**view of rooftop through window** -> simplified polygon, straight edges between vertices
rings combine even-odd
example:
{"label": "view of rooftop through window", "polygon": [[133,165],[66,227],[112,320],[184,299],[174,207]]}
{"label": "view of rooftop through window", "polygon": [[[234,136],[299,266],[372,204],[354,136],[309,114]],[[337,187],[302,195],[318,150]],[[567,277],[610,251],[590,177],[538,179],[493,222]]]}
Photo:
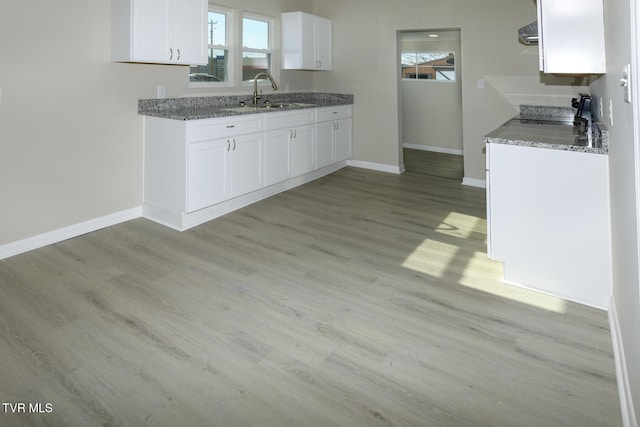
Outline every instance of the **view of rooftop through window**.
{"label": "view of rooftop through window", "polygon": [[436,80],[451,81],[455,81],[455,60],[454,53],[450,52],[402,52],[401,56],[402,70],[402,79],[409,79]]}

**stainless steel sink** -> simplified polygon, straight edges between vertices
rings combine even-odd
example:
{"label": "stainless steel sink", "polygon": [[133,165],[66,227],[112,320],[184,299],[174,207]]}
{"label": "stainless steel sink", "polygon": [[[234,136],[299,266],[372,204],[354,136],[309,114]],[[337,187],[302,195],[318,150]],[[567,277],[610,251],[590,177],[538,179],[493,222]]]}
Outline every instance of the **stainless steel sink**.
{"label": "stainless steel sink", "polygon": [[292,108],[300,108],[313,107],[317,106],[315,104],[307,103],[291,103],[287,105]]}
{"label": "stainless steel sink", "polygon": [[257,106],[253,105],[246,105],[234,107],[221,108],[222,111],[237,112],[253,112],[267,110],[292,109],[299,108],[304,108],[315,107],[315,104],[303,103],[286,103],[282,104],[278,103],[268,103],[264,104],[261,104]]}
{"label": "stainless steel sink", "polygon": [[254,112],[259,110],[257,107],[253,106],[239,106],[235,107],[221,108],[220,110],[224,111],[235,112]]}

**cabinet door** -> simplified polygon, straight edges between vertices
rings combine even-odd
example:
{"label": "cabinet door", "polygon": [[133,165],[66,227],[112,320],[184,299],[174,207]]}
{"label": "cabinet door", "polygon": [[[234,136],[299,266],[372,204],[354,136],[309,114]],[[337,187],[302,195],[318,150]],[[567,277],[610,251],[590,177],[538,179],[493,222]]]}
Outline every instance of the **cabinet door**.
{"label": "cabinet door", "polygon": [[328,121],[326,122],[321,122],[316,124],[316,159],[317,167],[319,168],[335,163],[335,158],[334,129],[335,125],[335,121]]}
{"label": "cabinet door", "polygon": [[332,20],[301,12],[282,13],[282,39],[283,69],[332,70]]}
{"label": "cabinet door", "polygon": [[315,169],[314,131],[314,126],[310,125],[308,126],[301,126],[293,129],[293,137],[290,144],[291,160],[291,170],[292,176],[297,176],[313,170]]}
{"label": "cabinet door", "polygon": [[264,187],[263,148],[263,134],[252,134],[234,137],[230,139],[231,146],[230,153],[230,169],[229,180],[231,188],[231,196],[234,197],[254,191]]}
{"label": "cabinet door", "polygon": [[601,74],[606,72],[604,22],[603,4],[602,0],[538,0],[537,5],[538,15],[540,70],[549,73],[588,74]]}
{"label": "cabinet door", "polygon": [[132,47],[131,58],[133,61],[148,62],[168,62],[170,58],[170,53],[172,32],[171,25],[173,0],[133,0],[132,9]]}
{"label": "cabinet door", "polygon": [[334,134],[335,144],[335,161],[342,161],[352,157],[352,119],[341,119],[336,121],[335,136]]}
{"label": "cabinet door", "polygon": [[208,63],[207,50],[207,0],[175,0],[173,31],[173,62],[190,65],[204,65]]}
{"label": "cabinet door", "polygon": [[265,134],[265,173],[266,185],[271,185],[285,180],[291,177],[290,148],[289,150],[290,139],[292,135],[292,129],[277,129],[279,130],[267,131]]}
{"label": "cabinet door", "polygon": [[301,28],[300,35],[301,39],[300,41],[301,69],[316,69],[315,36],[315,16],[304,13],[303,12],[300,17],[301,21],[300,24]]}
{"label": "cabinet door", "polygon": [[322,17],[316,17],[316,31],[315,35],[316,41],[316,53],[317,69],[322,70],[332,70],[332,21]]}
{"label": "cabinet door", "polygon": [[210,206],[230,198],[230,184],[228,179],[229,157],[231,146],[229,140],[215,140],[193,143],[188,146],[188,154],[186,211],[187,213]]}
{"label": "cabinet door", "polygon": [[598,307],[605,307],[609,304],[611,275],[609,216],[608,161],[606,155],[500,144],[490,144],[491,214],[493,225],[493,253],[496,260],[504,261],[504,280],[522,284],[532,288]]}

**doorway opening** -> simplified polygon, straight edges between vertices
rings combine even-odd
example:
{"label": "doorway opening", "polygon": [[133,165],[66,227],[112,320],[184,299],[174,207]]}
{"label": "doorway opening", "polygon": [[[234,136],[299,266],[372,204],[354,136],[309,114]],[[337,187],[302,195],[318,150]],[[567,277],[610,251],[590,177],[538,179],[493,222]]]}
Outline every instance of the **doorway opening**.
{"label": "doorway opening", "polygon": [[425,29],[421,30],[400,31],[398,35],[399,57],[399,81],[401,120],[402,152],[405,171],[462,180],[464,175],[462,127],[461,43],[460,29]]}

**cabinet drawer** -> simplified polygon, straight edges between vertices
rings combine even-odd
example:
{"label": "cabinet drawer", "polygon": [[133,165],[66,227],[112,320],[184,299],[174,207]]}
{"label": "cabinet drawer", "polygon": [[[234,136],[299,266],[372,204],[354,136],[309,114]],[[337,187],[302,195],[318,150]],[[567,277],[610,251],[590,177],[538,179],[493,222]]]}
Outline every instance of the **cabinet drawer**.
{"label": "cabinet drawer", "polygon": [[249,116],[241,116],[230,118],[222,118],[198,120],[188,122],[189,142],[215,139],[244,134],[248,134],[263,131],[263,114],[253,114]]}
{"label": "cabinet drawer", "polygon": [[346,106],[325,107],[317,109],[317,122],[336,120],[344,118],[352,117],[352,105]]}
{"label": "cabinet drawer", "polygon": [[298,111],[294,111],[270,113],[265,113],[265,129],[270,130],[284,128],[292,128],[304,125],[313,124],[315,116],[315,109],[306,109]]}

